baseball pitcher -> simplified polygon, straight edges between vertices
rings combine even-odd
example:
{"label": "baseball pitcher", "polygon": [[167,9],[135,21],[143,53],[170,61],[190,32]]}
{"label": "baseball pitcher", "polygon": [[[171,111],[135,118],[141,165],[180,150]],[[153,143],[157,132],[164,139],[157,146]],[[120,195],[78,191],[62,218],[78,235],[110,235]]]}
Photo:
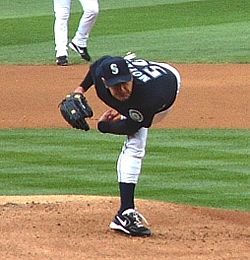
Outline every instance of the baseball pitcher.
{"label": "baseball pitcher", "polygon": [[[120,208],[110,224],[112,230],[120,231],[126,234],[136,236],[150,236],[151,232],[145,219],[141,213],[136,209],[134,199],[135,188],[140,175],[147,141],[148,130],[157,119],[161,118],[167,114],[173,106],[179,91],[181,83],[180,74],[176,69],[168,64],[145,60],[146,59],[138,59],[132,54],[122,57],[104,56],[93,63],[79,87],[76,88],[74,92],[82,96],[90,87],[94,86],[98,97],[111,108],[100,117],[97,127],[100,132],[118,135],[125,135],[127,136],[117,162],[117,170],[120,195]],[[83,118],[89,117],[84,113]]]}

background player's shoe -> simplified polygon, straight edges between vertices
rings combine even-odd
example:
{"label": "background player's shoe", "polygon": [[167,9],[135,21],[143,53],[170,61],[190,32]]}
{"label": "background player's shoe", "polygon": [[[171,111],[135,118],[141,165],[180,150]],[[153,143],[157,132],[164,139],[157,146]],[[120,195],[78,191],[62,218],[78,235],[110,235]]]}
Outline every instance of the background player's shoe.
{"label": "background player's shoe", "polygon": [[87,61],[90,61],[91,59],[90,54],[89,56],[88,51],[86,47],[80,47],[75,44],[72,42],[70,42],[69,45],[70,48],[81,56],[82,58],[83,59]]}
{"label": "background player's shoe", "polygon": [[56,61],[57,65],[62,66],[67,66],[68,64],[68,57],[66,56],[58,56],[60,57],[56,57]]}
{"label": "background player's shoe", "polygon": [[111,222],[109,227],[114,230],[123,232],[126,234],[134,236],[149,236],[152,234],[151,233],[150,229],[149,229],[143,225],[142,221],[146,222],[145,218],[136,210],[134,209],[127,209],[120,215],[116,215],[112,222]]}

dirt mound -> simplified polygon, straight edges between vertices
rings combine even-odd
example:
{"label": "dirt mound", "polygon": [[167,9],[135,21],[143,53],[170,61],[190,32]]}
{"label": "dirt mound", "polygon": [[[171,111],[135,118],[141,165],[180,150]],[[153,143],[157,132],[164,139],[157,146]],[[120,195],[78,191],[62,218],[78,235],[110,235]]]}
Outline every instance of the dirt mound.
{"label": "dirt mound", "polygon": [[1,248],[1,255],[5,259],[101,259],[201,259],[249,259],[250,233],[250,213],[237,212],[186,206],[169,203],[139,200],[136,201],[138,208],[144,213],[151,225],[153,233],[152,237],[142,238],[128,237],[109,230],[108,226],[114,215],[119,205],[119,199],[106,197],[63,196],[35,197],[0,198],[1,204],[0,208],[1,224],[0,242]]}

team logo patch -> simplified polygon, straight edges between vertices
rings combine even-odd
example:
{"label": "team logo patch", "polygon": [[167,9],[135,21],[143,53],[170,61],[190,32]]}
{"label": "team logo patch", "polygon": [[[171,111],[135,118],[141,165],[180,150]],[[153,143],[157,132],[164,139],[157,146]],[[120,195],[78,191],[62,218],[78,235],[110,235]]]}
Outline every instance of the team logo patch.
{"label": "team logo patch", "polygon": [[137,110],[133,109],[129,109],[129,115],[131,119],[138,122],[142,122],[144,119],[142,113]]}

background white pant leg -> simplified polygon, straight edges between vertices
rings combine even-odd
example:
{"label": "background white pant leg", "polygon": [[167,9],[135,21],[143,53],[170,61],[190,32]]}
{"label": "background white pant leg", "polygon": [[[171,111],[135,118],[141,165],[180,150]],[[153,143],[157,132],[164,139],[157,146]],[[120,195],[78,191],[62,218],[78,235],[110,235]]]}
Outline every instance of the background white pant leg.
{"label": "background white pant leg", "polygon": [[89,36],[90,32],[96,21],[97,17],[99,13],[99,1],[97,0],[79,0],[82,6],[83,10],[83,14],[80,20],[77,32],[72,40],[72,42],[81,47],[87,47],[87,43]]}
{"label": "background white pant leg", "polygon": [[68,22],[70,14],[70,12],[71,0],[54,0],[54,8],[55,16],[54,31],[55,43],[56,57],[67,55],[68,33]]}
{"label": "background white pant leg", "polygon": [[142,161],[145,155],[145,151],[147,140],[148,128],[140,128],[134,135],[130,136],[128,136],[126,141],[125,141],[121,152],[118,159],[117,166],[118,182],[128,183],[132,183],[137,184],[139,178],[140,172],[141,174]]}

